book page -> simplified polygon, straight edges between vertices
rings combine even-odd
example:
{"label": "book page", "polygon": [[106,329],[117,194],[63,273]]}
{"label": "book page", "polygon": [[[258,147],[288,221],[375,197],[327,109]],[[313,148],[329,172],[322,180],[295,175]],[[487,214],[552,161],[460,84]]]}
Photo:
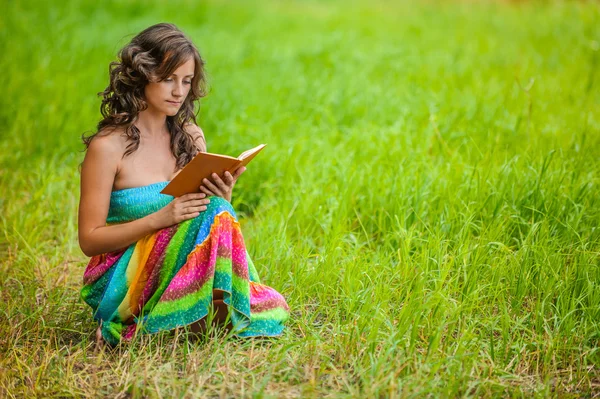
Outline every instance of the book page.
{"label": "book page", "polygon": [[237,158],[240,160],[242,160],[251,155],[255,152],[259,151],[263,147],[266,145],[262,144],[261,145],[245,151]]}

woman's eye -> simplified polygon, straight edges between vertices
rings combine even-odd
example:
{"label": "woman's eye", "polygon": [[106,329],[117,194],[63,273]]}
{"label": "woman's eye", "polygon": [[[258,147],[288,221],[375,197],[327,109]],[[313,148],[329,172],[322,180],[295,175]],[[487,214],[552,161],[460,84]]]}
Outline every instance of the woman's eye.
{"label": "woman's eye", "polygon": [[169,82],[173,80],[171,78],[167,78],[163,80],[167,82]]}
{"label": "woman's eye", "polygon": [[189,82],[183,82],[186,84],[191,84],[191,81],[187,81]]}

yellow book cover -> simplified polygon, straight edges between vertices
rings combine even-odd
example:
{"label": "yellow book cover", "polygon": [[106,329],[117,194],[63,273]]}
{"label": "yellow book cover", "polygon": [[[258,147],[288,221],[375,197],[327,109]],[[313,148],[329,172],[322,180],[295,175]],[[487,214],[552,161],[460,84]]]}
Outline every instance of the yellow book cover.
{"label": "yellow book cover", "polygon": [[176,198],[185,194],[200,192],[200,187],[204,178],[211,180],[212,173],[217,173],[222,179],[225,172],[228,171],[232,174],[239,168],[248,164],[267,144],[262,144],[246,151],[236,158],[225,155],[202,152],[198,153],[171,181],[160,193],[175,196]]}

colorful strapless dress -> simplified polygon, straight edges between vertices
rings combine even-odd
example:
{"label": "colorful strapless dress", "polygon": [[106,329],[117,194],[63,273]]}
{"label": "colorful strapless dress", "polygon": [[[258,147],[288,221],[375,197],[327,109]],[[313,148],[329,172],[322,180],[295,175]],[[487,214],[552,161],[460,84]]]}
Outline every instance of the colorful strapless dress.
{"label": "colorful strapless dress", "polygon": [[[154,333],[190,324],[206,316],[212,304],[213,290],[222,290],[224,302],[228,307],[234,335],[243,337],[280,335],[289,316],[289,308],[283,296],[271,287],[261,284],[255,267],[247,252],[236,215],[230,203],[219,197],[210,197],[208,208],[197,217],[158,231],[121,250],[92,257],[84,273],[81,297],[92,308],[94,318],[102,324],[102,336],[112,345],[131,339],[135,333]],[[125,223],[156,212],[173,200],[172,196],[159,194],[168,182],[161,182],[145,186],[115,191],[111,194],[107,224]]]}

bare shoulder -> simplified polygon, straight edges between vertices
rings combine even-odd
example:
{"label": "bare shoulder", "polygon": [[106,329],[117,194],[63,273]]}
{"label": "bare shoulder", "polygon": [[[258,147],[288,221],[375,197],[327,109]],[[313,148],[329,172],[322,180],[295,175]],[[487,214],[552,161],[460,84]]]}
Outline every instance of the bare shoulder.
{"label": "bare shoulder", "polygon": [[95,155],[108,156],[117,156],[121,157],[125,150],[127,145],[127,141],[124,132],[124,128],[120,127],[114,128],[106,128],[101,130],[94,136],[89,144],[88,151]]}
{"label": "bare shoulder", "polygon": [[206,139],[202,130],[199,126],[193,123],[187,123],[184,127],[186,132],[191,136],[194,143],[199,150],[204,152],[207,151]]}
{"label": "bare shoulder", "polygon": [[[100,169],[110,171],[114,176],[120,171],[122,157],[126,150],[128,144],[123,128],[112,128],[108,129],[103,129],[96,134],[90,142],[85,155],[82,167],[88,172]],[[86,176],[90,173],[85,173]]]}

